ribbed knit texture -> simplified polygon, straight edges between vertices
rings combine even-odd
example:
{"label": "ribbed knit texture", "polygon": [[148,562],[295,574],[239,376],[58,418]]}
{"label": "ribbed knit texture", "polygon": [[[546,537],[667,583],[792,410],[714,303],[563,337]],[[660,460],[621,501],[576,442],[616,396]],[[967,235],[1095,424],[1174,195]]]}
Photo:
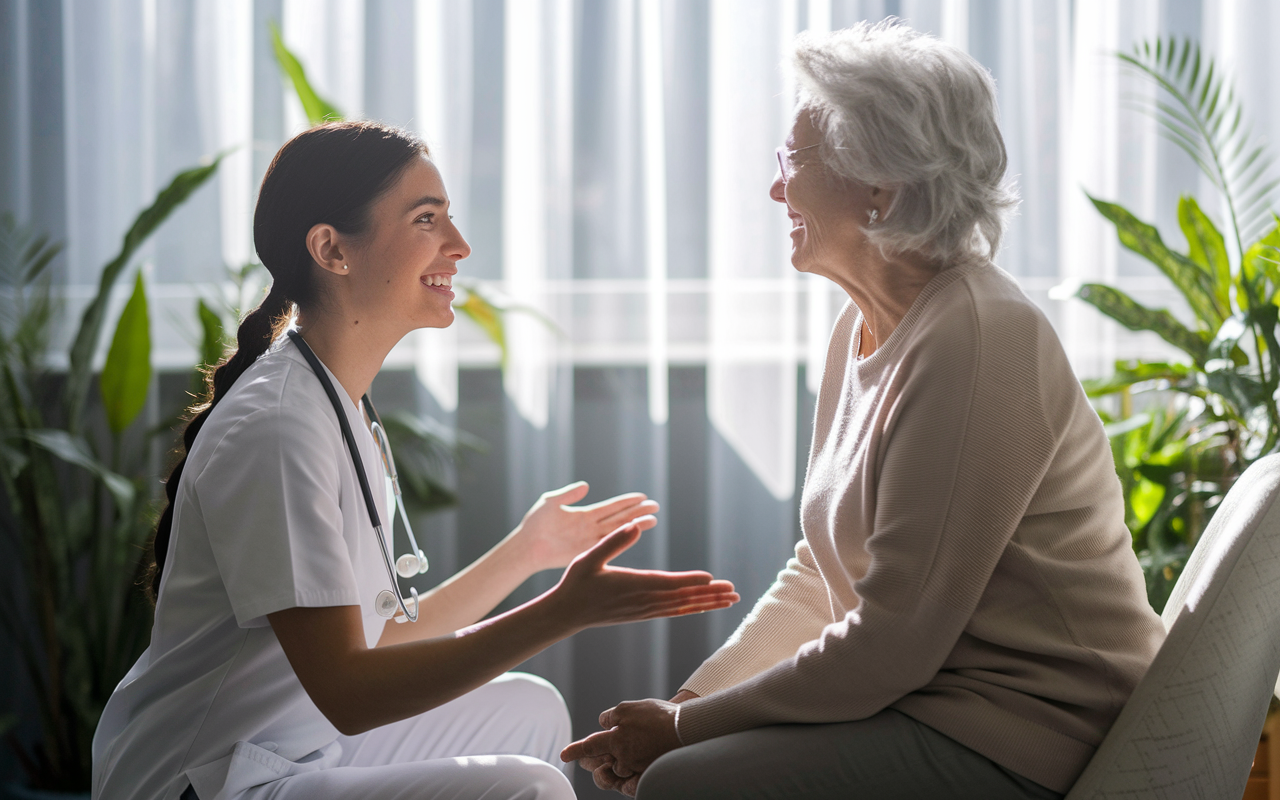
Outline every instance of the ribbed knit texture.
{"label": "ribbed knit texture", "polygon": [[926,286],[892,335],[866,360],[856,360],[862,315],[847,305],[833,331],[816,410],[813,441],[801,506],[804,538],[774,584],[727,642],[683,686],[702,697],[682,703],[676,725],[685,744],[769,724],[850,721],[894,707],[1019,774],[1059,792],[1068,791],[1155,655],[1164,634],[1159,618],[1146,603],[1143,578],[1124,521],[1123,499],[1106,437],[1045,317],[1009,276],[988,263],[947,269]]}

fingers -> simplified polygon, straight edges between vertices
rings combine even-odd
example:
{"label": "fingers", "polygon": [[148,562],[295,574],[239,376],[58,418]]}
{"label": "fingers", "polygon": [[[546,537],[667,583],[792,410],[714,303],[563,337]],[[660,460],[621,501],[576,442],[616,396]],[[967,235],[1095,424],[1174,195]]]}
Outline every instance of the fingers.
{"label": "fingers", "polygon": [[589,492],[589,485],[584,481],[578,481],[558,489],[547,492],[543,496],[547,501],[561,505],[569,505],[577,502],[584,498]]}
{"label": "fingers", "polygon": [[607,730],[592,734],[581,740],[572,743],[562,750],[560,756],[563,762],[577,761],[584,758],[611,755],[611,744],[614,734],[613,730]]}
{"label": "fingers", "polygon": [[596,569],[600,568],[629,548],[639,539],[642,530],[656,524],[656,519],[649,517],[642,517],[611,533],[603,538],[587,552],[579,556],[577,561],[589,568]]}
{"label": "fingers", "polygon": [[642,515],[635,518],[624,524],[637,526],[639,530],[643,531],[653,528],[657,523],[656,517],[652,515]]}
{"label": "fingers", "polygon": [[606,764],[596,768],[592,772],[594,782],[598,788],[607,790],[622,791],[627,780],[618,776],[614,773],[610,764]]}
{"label": "fingers", "polygon": [[637,517],[657,514],[660,509],[659,505],[656,501],[647,499],[637,504],[626,508],[615,513],[596,520],[595,524],[600,527],[610,529],[618,527]]}
{"label": "fingers", "polygon": [[622,779],[626,779],[636,775],[635,772],[619,764],[615,761],[611,766],[611,769],[615,775]]}
{"label": "fingers", "polygon": [[731,597],[722,597],[689,603],[671,604],[651,608],[643,618],[648,619],[682,616],[727,608],[738,602],[740,598],[735,595]]}
{"label": "fingers", "polygon": [[659,507],[657,502],[640,493],[629,493],[592,505],[580,507],[582,511],[589,514],[590,518],[600,524],[607,524],[616,527],[630,518],[643,514],[655,513]]}
{"label": "fingers", "polygon": [[636,775],[626,779],[618,786],[613,789],[629,797],[635,797],[637,792],[640,776]]}
{"label": "fingers", "polygon": [[728,581],[715,579],[710,573],[703,571],[670,572],[663,570],[651,570],[616,567],[615,572],[626,577],[632,581],[658,591],[673,591],[688,587],[711,587],[717,590],[733,590],[733,584]]}
{"label": "fingers", "polygon": [[599,767],[603,765],[611,765],[615,762],[611,755],[604,755],[602,756],[595,756],[578,759],[577,764],[582,768],[593,772]]}

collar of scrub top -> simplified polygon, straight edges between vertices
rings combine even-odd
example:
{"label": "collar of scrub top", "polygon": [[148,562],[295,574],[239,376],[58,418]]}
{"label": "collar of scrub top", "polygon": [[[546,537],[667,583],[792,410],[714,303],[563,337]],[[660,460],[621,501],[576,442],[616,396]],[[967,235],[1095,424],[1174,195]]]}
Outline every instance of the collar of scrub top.
{"label": "collar of scrub top", "polygon": [[[323,365],[297,330],[289,330],[288,335],[306,359],[322,385],[336,413],[341,431],[348,448],[371,522],[377,538],[392,589],[379,591],[375,606],[378,615],[394,618],[397,622],[416,622],[418,615],[418,594],[415,587],[410,587],[410,598],[406,599],[400,590],[396,577],[397,571],[404,578],[427,571],[427,561],[425,555],[418,546],[405,512],[392,457],[389,447],[379,442],[379,448],[393,486],[398,512],[407,532],[413,552],[400,557],[394,567],[370,486],[342,401],[329,378]],[[385,431],[375,408],[366,393],[361,402],[373,425]],[[397,609],[402,613],[395,616]]]}

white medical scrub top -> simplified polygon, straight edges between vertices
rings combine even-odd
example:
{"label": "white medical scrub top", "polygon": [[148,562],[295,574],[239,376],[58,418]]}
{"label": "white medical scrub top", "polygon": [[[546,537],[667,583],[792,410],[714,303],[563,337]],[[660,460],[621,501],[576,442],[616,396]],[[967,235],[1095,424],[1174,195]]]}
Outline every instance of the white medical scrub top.
{"label": "white medical scrub top", "polygon": [[[191,782],[202,800],[230,798],[243,789],[301,770],[321,768],[340,754],[336,730],[305,693],[269,624],[267,614],[293,607],[361,606],[367,646],[376,645],[386,621],[373,610],[376,593],[389,587],[389,578],[332,403],[296,345],[284,338],[239,377],[207,419],[190,452],[177,490],[170,541],[149,646],[108,700],[93,741],[93,797],[102,800],[174,800]],[[359,411],[330,372],[356,439],[370,483],[379,488],[386,476],[376,445]],[[374,490],[380,520],[388,520],[385,494]]]}

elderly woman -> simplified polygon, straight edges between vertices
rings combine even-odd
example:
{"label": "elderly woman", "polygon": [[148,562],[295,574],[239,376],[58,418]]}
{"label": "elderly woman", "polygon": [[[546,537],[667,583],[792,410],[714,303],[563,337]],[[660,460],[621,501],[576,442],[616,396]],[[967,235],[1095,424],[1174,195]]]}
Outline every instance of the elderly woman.
{"label": "elderly woman", "polygon": [[1145,598],[1108,442],[1048,321],[1011,278],[992,263],[1014,195],[1003,184],[1007,158],[997,125],[993,81],[977,62],[954,47],[896,24],[862,25],[832,34],[799,36],[794,59],[803,97],[770,195],[788,208],[795,269],[828,277],[851,297],[830,338],[801,509],[804,536],[788,564],[731,638],[691,676],[673,702],[630,701],[601,714],[603,730],[564,752],[595,772],[596,783],[647,798],[1052,798],[1067,793],[1154,657],[1164,631]]}

